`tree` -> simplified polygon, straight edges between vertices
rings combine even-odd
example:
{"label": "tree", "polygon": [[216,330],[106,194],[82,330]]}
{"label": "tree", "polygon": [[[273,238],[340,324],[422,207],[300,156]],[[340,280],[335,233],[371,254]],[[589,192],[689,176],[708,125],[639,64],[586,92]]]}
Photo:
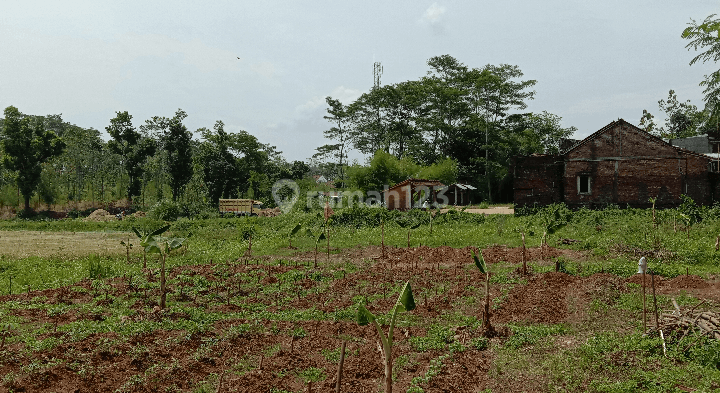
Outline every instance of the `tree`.
{"label": "tree", "polygon": [[[517,66],[504,64],[499,66],[488,65],[481,69],[472,69],[467,76],[467,80],[470,86],[470,105],[473,115],[477,120],[472,123],[485,126],[485,143],[483,147],[485,155],[485,176],[488,189],[488,199],[492,203],[491,167],[499,161],[491,162],[490,151],[496,150],[490,138],[491,128],[496,129],[498,125],[498,121],[507,117],[511,109],[524,109],[528,106],[525,101],[534,98],[535,92],[525,90],[535,85],[538,81],[532,80],[516,82],[514,79],[524,76]],[[479,122],[480,117],[484,122]]]}
{"label": "tree", "polygon": [[291,178],[295,180],[300,180],[304,178],[306,174],[310,171],[309,165],[302,161],[297,160],[292,162],[290,170]]}
{"label": "tree", "polygon": [[230,151],[230,139],[228,135],[224,130],[224,123],[221,121],[217,121],[213,128],[214,132],[204,128],[200,129],[201,135],[206,140],[202,142],[199,149],[198,160],[203,169],[203,173],[204,181],[208,191],[210,201],[213,206],[217,206],[221,197],[228,194],[238,187],[238,168],[235,156]]}
{"label": "tree", "polygon": [[45,129],[43,122],[32,122],[30,118],[21,114],[17,108],[10,106],[3,111],[5,118],[1,143],[3,150],[3,164],[5,168],[17,172],[17,184],[24,199],[25,211],[30,209],[29,201],[36,191],[41,178],[42,164],[46,162],[51,158],[60,155],[65,147],[65,143],[52,131]]}
{"label": "tree", "polygon": [[339,142],[334,145],[326,145],[321,148],[332,146],[331,150],[338,159],[339,175],[341,182],[340,186],[343,187],[344,177],[343,160],[347,155],[347,150],[352,140],[352,135],[348,127],[351,115],[343,104],[338,100],[328,96],[326,100],[329,107],[327,110],[329,116],[324,116],[325,119],[334,124],[334,126],[324,132],[324,136],[329,139]]}
{"label": "tree", "polygon": [[[698,24],[695,20],[691,19],[688,27],[682,33],[681,38],[691,40],[685,47],[689,49],[692,48],[696,51],[700,48],[707,48],[705,51],[697,55],[690,62],[690,66],[700,61],[704,63],[708,61],[717,62],[720,58],[720,19],[715,18],[717,14],[712,14],[705,19],[702,24]],[[720,102],[720,69],[706,76],[704,81],[699,84],[706,88],[703,92],[705,95],[705,109],[716,117],[718,114],[718,105]]]}
{"label": "tree", "polygon": [[187,113],[181,109],[177,109],[174,117],[170,118],[156,116],[151,119],[146,120],[146,124],[142,126],[143,130],[155,132],[160,143],[160,147],[166,154],[164,158],[168,173],[170,178],[169,181],[172,192],[172,198],[175,202],[182,189],[192,177],[193,172],[192,149],[192,135],[182,122],[187,117]]}
{"label": "tree", "polygon": [[127,189],[127,197],[132,202],[134,196],[140,195],[141,183],[140,181],[144,171],[142,164],[143,164],[146,158],[155,154],[156,146],[155,141],[137,131],[132,124],[132,116],[126,111],[122,112],[116,112],[116,117],[110,120],[111,124],[106,127],[106,131],[114,139],[108,142],[108,146],[112,152],[121,156],[124,168],[129,178]]}
{"label": "tree", "polygon": [[684,138],[706,133],[714,128],[714,122],[711,122],[709,117],[710,113],[708,110],[700,110],[688,100],[683,103],[679,100],[674,90],[670,90],[668,94],[667,100],[659,100],[658,105],[661,111],[665,113],[666,118],[663,124],[659,125],[655,123],[654,116],[644,109],[640,124],[647,131],[657,136],[664,138]]}

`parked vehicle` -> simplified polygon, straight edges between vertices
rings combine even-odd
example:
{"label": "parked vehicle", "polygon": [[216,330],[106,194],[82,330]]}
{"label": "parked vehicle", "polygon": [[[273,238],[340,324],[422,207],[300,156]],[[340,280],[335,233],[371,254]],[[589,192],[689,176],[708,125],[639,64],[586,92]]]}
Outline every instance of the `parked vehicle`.
{"label": "parked vehicle", "polygon": [[257,214],[262,208],[262,202],[256,200],[246,199],[219,199],[219,209],[220,215],[224,217],[229,215],[238,216],[257,216]]}

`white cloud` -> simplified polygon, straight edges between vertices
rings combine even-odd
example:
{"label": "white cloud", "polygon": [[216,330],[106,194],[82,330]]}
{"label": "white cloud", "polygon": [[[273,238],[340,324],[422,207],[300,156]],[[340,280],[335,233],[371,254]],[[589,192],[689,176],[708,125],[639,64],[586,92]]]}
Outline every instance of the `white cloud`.
{"label": "white cloud", "polygon": [[268,61],[262,61],[264,62],[255,63],[250,66],[251,70],[260,75],[266,78],[270,79],[274,77],[277,73],[276,66],[272,63]]}
{"label": "white cloud", "polygon": [[657,95],[652,93],[633,93],[627,92],[618,94],[582,99],[576,104],[571,106],[564,112],[566,115],[583,114],[593,114],[617,112],[629,108],[640,108],[656,99]]}
{"label": "white cloud", "polygon": [[345,87],[341,85],[335,88],[331,93],[326,96],[316,96],[295,108],[295,112],[302,115],[311,114],[321,108],[324,110],[326,103],[326,97],[329,96],[340,101],[342,104],[347,105],[355,101],[363,93],[359,90]]}
{"label": "white cloud", "polygon": [[445,12],[446,8],[439,5],[435,2],[427,9],[425,11],[420,20],[422,23],[426,23],[432,25],[440,23]]}

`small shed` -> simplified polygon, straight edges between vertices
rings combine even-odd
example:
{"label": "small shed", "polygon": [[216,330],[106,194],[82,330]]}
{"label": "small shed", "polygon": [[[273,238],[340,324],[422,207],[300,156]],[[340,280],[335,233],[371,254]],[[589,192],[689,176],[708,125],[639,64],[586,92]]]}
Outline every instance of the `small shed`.
{"label": "small shed", "polygon": [[432,204],[437,202],[437,195],[444,186],[440,181],[436,180],[418,179],[410,178],[394,185],[384,191],[384,202],[388,210],[398,210],[405,211],[414,208],[421,208],[425,202]]}
{"label": "small shed", "polygon": [[469,193],[477,188],[466,184],[456,183],[445,187],[443,194],[447,199],[447,203],[451,205],[458,206],[463,206],[471,204],[471,199]]}

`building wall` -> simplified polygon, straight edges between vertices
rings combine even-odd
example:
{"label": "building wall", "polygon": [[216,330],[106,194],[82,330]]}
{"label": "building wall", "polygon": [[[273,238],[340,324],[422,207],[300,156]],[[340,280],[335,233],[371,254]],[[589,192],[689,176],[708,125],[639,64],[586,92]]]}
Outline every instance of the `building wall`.
{"label": "building wall", "polygon": [[[710,203],[712,191],[709,183],[707,159],[691,154],[683,153],[674,148],[631,126],[620,123],[614,127],[567,154],[564,176],[565,188],[564,199],[569,206],[576,207],[584,206],[597,207],[612,203],[622,206],[645,207],[650,206],[649,198],[657,197],[656,207],[671,207],[680,204],[682,194],[687,194],[699,203]],[[577,177],[588,174],[591,178],[591,191],[589,195],[578,194]]]}
{"label": "building wall", "polygon": [[546,205],[562,201],[562,180],[561,175],[563,166],[562,161],[562,157],[551,155],[519,157],[513,161],[514,193],[514,202],[516,206],[531,206],[535,204]]}
{"label": "building wall", "polygon": [[669,142],[671,145],[680,147],[694,152],[701,153],[712,153],[712,148],[707,135],[702,135],[686,138],[670,139]]}
{"label": "building wall", "polygon": [[[716,195],[720,196],[720,176],[709,171],[709,158],[673,147],[622,120],[617,120],[585,140],[577,147],[560,157],[536,156],[516,158],[513,168],[515,179],[514,189],[515,204],[520,206],[536,204],[545,205],[563,200],[571,208],[587,207],[596,208],[615,203],[620,206],[645,207],[652,206],[648,199],[658,197],[656,207],[673,207],[681,204],[681,195],[686,194],[700,204],[712,204]],[[585,194],[579,193],[578,180],[579,176],[588,176],[590,180],[590,192]],[[564,161],[564,164],[553,164],[553,162]]]}

